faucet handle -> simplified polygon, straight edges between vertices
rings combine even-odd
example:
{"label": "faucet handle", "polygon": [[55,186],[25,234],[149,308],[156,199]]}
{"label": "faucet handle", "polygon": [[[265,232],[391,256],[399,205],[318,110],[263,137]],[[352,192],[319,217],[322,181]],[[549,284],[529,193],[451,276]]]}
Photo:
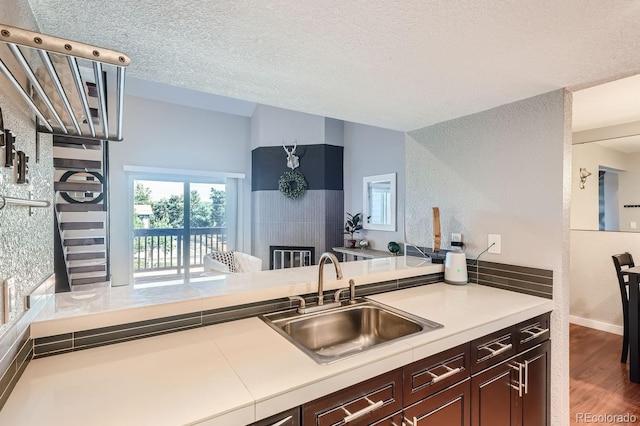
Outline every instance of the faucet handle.
{"label": "faucet handle", "polygon": [[292,296],[290,296],[288,297],[290,301],[299,301],[299,305],[298,310],[300,312],[304,311],[306,306],[306,302],[304,298],[300,296],[296,295]]}
{"label": "faucet handle", "polygon": [[340,302],[340,298],[343,292],[349,290],[349,288],[341,288],[336,291],[334,295],[334,301],[336,302]]}

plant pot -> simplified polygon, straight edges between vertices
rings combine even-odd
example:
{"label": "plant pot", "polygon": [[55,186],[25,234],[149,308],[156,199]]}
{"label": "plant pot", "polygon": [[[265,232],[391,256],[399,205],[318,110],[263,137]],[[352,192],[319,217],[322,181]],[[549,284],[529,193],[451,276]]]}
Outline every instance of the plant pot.
{"label": "plant pot", "polygon": [[345,239],[344,243],[344,247],[347,248],[355,248],[357,240],[353,239]]}

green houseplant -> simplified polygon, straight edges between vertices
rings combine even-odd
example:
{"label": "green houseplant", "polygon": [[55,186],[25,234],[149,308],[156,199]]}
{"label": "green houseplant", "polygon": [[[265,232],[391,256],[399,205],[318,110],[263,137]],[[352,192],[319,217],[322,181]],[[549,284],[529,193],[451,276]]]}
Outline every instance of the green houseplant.
{"label": "green houseplant", "polygon": [[354,215],[346,212],[347,219],[345,223],[344,231],[343,234],[350,235],[350,239],[345,239],[345,247],[354,248],[356,247],[356,241],[353,235],[363,228],[362,223],[362,213],[358,213]]}

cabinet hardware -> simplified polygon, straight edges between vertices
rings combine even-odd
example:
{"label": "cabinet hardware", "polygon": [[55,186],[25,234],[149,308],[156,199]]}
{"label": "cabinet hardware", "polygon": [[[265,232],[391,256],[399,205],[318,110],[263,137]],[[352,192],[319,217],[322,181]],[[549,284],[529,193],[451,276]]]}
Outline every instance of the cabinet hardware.
{"label": "cabinet hardware", "polygon": [[[508,351],[512,349],[512,347],[513,347],[511,343],[505,345],[505,344],[498,342],[494,342],[487,345],[478,348],[478,350],[485,350],[490,352],[490,355],[489,355],[485,357],[481,359],[484,360],[491,358]],[[494,349],[490,347],[492,345],[498,345],[500,349]]]}
{"label": "cabinet hardware", "polygon": [[343,406],[341,408],[347,415],[343,420],[344,423],[347,423],[357,419],[379,408],[384,405],[384,401],[381,400],[376,402],[375,403],[365,396],[364,398],[370,405],[358,411],[351,413]]}
{"label": "cabinet hardware", "polygon": [[453,369],[448,366],[445,364],[441,365],[449,371],[440,375],[436,375],[430,371],[426,372],[434,378],[431,380],[431,384],[434,384],[445,379],[462,371],[462,368],[460,367]]}
{"label": "cabinet hardware", "polygon": [[411,421],[405,417],[403,420],[403,426],[417,426],[417,424],[418,422],[416,417],[413,417],[413,421]]}
{"label": "cabinet hardware", "polygon": [[514,370],[518,370],[518,379],[517,386],[512,384],[511,387],[516,390],[518,391],[519,398],[523,396],[523,364],[519,363],[515,363],[518,365],[511,365],[511,366]]}
{"label": "cabinet hardware", "polygon": [[528,394],[528,381],[529,383],[528,374],[528,368],[529,362],[530,361],[526,360],[524,362],[523,372],[524,380],[524,391],[525,395]]}
{"label": "cabinet hardware", "polygon": [[524,339],[521,340],[521,343],[525,343],[529,341],[533,340],[549,332],[549,329],[547,328],[544,329],[539,326],[539,324],[536,324],[528,328],[521,330],[521,333],[525,333],[529,335]]}
{"label": "cabinet hardware", "polygon": [[287,422],[292,419],[292,417],[291,415],[271,425],[272,426],[281,426],[285,424]]}

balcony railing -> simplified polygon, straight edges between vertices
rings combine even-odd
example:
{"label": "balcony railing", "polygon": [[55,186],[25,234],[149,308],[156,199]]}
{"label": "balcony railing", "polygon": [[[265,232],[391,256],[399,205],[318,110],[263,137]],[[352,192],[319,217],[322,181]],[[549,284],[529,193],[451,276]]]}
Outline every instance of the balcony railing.
{"label": "balcony railing", "polygon": [[185,238],[188,238],[189,265],[195,267],[203,266],[203,255],[215,250],[220,251],[226,250],[227,244],[226,227],[207,227],[205,228],[193,228],[189,230],[170,228],[146,229],[134,229],[133,247],[134,251],[133,267],[134,272],[143,272],[176,269],[179,275],[184,267],[184,257],[183,252]]}

